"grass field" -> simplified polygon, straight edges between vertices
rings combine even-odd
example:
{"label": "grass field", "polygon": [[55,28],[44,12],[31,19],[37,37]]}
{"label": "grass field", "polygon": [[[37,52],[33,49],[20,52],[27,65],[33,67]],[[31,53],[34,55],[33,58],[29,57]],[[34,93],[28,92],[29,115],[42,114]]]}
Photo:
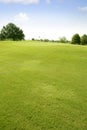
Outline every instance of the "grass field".
{"label": "grass field", "polygon": [[87,130],[87,46],[77,46],[67,44],[67,45],[62,44],[50,43],[41,43],[28,41],[20,42],[12,42],[7,41],[3,42],[0,42],[0,130]]}

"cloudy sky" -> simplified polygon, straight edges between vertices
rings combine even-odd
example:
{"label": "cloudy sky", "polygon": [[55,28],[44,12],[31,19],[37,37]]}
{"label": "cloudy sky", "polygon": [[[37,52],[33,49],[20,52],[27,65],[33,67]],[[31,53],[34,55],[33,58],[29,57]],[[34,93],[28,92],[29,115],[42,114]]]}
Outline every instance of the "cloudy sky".
{"label": "cloudy sky", "polygon": [[37,38],[42,38],[57,39],[60,37],[65,36],[69,41],[74,33],[78,33],[82,36],[85,32],[87,35],[87,0],[0,0],[0,29],[5,25],[10,22],[12,22],[18,26],[23,29],[24,33],[25,33],[26,39]]}

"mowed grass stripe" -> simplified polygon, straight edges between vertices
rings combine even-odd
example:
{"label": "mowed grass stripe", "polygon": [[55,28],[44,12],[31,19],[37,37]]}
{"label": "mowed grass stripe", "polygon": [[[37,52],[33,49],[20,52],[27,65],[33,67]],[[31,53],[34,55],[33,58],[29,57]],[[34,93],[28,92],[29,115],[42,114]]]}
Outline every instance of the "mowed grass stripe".
{"label": "mowed grass stripe", "polygon": [[57,130],[86,130],[87,128],[87,84],[87,47],[60,44],[52,43],[44,43],[27,41],[17,42],[6,41],[4,42],[0,42],[0,99],[0,130]]}

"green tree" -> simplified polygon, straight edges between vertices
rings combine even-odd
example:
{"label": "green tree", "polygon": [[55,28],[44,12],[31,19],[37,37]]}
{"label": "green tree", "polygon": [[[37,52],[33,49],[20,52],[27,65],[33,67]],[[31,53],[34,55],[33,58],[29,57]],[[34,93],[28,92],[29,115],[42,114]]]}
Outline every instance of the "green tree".
{"label": "green tree", "polygon": [[86,45],[87,43],[87,35],[85,33],[81,38],[81,45]]}
{"label": "green tree", "polygon": [[66,37],[61,37],[59,40],[59,42],[64,43],[68,42],[67,41]]}
{"label": "green tree", "polygon": [[3,40],[10,39],[15,41],[16,40],[24,40],[24,36],[25,38],[23,31],[18,27],[14,24],[12,23],[7,24],[5,27],[4,25],[0,33],[0,39]]}
{"label": "green tree", "polygon": [[80,40],[81,42],[79,34],[74,34],[72,38],[72,39],[71,43],[74,44],[80,44]]}

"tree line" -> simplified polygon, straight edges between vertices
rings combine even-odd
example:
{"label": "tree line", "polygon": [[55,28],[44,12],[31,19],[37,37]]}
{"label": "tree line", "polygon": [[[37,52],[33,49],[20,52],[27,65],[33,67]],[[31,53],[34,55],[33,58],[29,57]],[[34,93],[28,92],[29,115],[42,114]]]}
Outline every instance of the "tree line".
{"label": "tree line", "polygon": [[[0,32],[0,40],[11,40],[15,41],[20,40],[24,40],[25,36],[22,29],[21,29],[14,24],[12,23],[8,23],[5,27],[4,25]],[[74,34],[70,42],[72,44],[87,45],[87,35],[85,34],[82,36],[81,36],[78,34]],[[62,38],[58,38],[60,39],[55,41],[55,40],[44,39],[43,41],[43,39],[39,39],[40,41],[49,42],[49,41],[53,42],[68,43],[69,41],[65,38],[67,37],[60,37]],[[33,37],[32,40],[35,40]]]}
{"label": "tree line", "polygon": [[74,34],[72,38],[71,44],[72,43],[73,44],[86,45],[87,45],[87,35],[85,33],[84,35],[80,37],[80,35],[78,34]]}
{"label": "tree line", "polygon": [[36,39],[32,38],[32,41],[36,40],[37,41],[50,42],[63,43],[68,43],[82,45],[87,45],[87,35],[85,34],[82,36],[81,36],[78,34],[74,34],[72,37],[71,41],[69,41],[65,38],[67,37],[60,37],[59,40],[55,40],[43,39]]}

